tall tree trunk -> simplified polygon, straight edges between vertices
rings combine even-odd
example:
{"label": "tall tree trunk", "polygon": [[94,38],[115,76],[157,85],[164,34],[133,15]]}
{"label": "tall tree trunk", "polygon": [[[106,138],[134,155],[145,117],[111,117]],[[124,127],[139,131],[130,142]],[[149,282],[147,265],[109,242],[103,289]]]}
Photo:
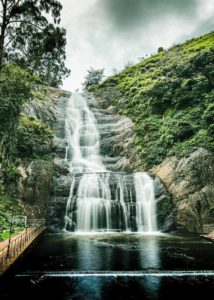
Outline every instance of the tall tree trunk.
{"label": "tall tree trunk", "polygon": [[1,68],[3,64],[4,50],[4,39],[3,30],[1,30],[0,41],[0,68]]}
{"label": "tall tree trunk", "polygon": [[0,32],[0,68],[2,67],[3,63],[4,55],[4,51],[5,37],[7,25],[7,12],[8,4],[8,0],[4,0],[6,1],[2,1],[2,11],[3,9],[2,16],[2,23],[0,29],[1,29]]}

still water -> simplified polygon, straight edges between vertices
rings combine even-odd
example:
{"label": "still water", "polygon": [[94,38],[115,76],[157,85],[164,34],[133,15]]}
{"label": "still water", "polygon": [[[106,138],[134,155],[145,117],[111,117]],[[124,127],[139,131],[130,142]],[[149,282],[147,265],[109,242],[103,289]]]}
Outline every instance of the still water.
{"label": "still water", "polygon": [[137,233],[109,233],[71,234],[65,233],[44,235],[31,251],[22,259],[14,270],[6,277],[6,283],[1,283],[0,299],[14,299],[15,296],[24,299],[60,299],[64,300],[81,299],[175,299],[189,295],[198,300],[206,294],[205,299],[213,299],[207,292],[214,292],[214,244],[194,236],[162,235],[144,235]]}

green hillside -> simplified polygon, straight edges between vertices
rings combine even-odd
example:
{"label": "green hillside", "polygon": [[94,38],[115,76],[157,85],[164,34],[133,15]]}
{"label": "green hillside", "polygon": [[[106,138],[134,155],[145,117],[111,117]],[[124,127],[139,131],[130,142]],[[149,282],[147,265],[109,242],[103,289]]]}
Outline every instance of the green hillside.
{"label": "green hillside", "polygon": [[143,60],[139,63],[133,66],[125,68],[122,72],[114,76],[107,78],[101,85],[91,85],[89,90],[97,96],[104,98],[111,104],[115,105],[119,113],[130,117],[135,123],[134,129],[136,134],[135,144],[140,156],[143,168],[148,169],[160,163],[167,157],[174,155],[178,157],[182,157],[187,155],[199,147],[203,147],[212,151],[214,150],[214,47],[214,31],[197,39],[193,39],[181,45],[176,45],[166,51],[159,47],[159,53]]}

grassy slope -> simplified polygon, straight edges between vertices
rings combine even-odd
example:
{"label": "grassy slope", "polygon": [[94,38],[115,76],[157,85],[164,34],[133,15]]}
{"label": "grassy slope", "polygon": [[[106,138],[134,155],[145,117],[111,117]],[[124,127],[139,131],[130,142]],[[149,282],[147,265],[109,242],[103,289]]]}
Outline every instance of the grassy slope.
{"label": "grassy slope", "polygon": [[135,124],[134,128],[136,135],[135,144],[141,158],[143,168],[147,169],[162,162],[166,157],[174,155],[178,157],[182,157],[187,155],[196,149],[202,146],[213,151],[214,149],[214,78],[214,32],[198,38],[190,40],[183,44],[174,46],[168,50],[164,51],[150,57],[133,66],[125,68],[122,72],[114,76],[108,78],[100,85],[91,86],[90,90],[96,95],[105,98],[109,103],[116,106],[119,113],[131,117]]}

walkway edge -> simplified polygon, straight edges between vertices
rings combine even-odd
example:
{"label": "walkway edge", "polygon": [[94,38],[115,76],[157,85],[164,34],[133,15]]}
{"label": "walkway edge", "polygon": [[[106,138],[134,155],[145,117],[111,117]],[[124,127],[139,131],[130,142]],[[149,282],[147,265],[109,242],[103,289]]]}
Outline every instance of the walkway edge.
{"label": "walkway edge", "polygon": [[2,276],[14,263],[23,253],[35,240],[38,236],[42,234],[47,228],[48,227],[43,226],[38,228],[33,228],[29,233],[29,231],[22,235],[18,235],[17,239],[14,239],[10,247],[8,244],[4,249],[0,250],[0,276]]}

